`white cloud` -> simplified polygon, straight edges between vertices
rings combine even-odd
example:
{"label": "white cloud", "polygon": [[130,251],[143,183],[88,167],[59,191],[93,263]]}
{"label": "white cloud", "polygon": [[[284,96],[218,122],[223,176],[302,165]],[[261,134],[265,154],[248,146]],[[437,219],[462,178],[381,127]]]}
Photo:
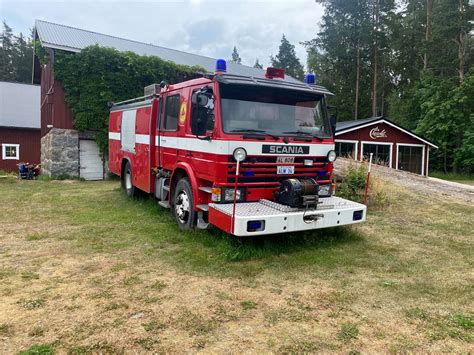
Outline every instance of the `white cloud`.
{"label": "white cloud", "polygon": [[50,0],[0,0],[0,11],[2,18],[17,32],[26,32],[33,26],[35,18],[89,30],[182,50],[213,57],[230,58],[233,45],[237,46],[244,63],[252,66],[256,58],[265,65],[269,65],[269,56],[277,53],[283,32],[290,42],[296,46],[296,52],[303,64],[306,64],[306,52],[299,42],[314,38],[319,28],[318,24],[323,13],[323,8],[312,0],[272,1],[268,0],[252,1],[248,0],[240,1],[193,0],[183,1],[146,1],[86,0],[82,1]]}

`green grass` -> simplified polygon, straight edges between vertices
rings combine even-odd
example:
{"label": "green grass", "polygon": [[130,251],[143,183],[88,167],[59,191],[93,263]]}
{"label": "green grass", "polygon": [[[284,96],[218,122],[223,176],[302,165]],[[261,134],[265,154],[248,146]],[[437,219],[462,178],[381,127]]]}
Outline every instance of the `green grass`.
{"label": "green grass", "polygon": [[462,183],[472,185],[474,185],[474,175],[470,174],[462,173],[453,173],[451,172],[446,174],[446,173],[439,171],[431,171],[433,172],[429,172],[429,176],[445,180]]}
{"label": "green grass", "polygon": [[250,310],[256,308],[256,306],[257,306],[255,302],[247,300],[240,302],[241,307],[245,310]]}
{"label": "green grass", "polygon": [[[61,344],[55,346],[58,352],[70,349],[93,351],[142,351],[181,352],[183,348],[166,347],[166,340],[178,335],[187,347],[217,353],[220,342],[245,340],[251,350],[254,344],[269,344],[269,352],[349,352],[355,349],[365,352],[432,352],[442,349],[447,352],[464,352],[473,342],[472,283],[468,276],[474,265],[474,258],[471,222],[474,218],[473,206],[439,195],[431,197],[390,184],[382,186],[391,203],[370,210],[367,222],[361,225],[263,237],[241,241],[218,230],[181,233],[170,214],[150,198],[128,199],[120,189],[117,181],[97,182],[65,181],[14,182],[0,182],[0,199],[6,216],[16,216],[3,221],[6,232],[0,231],[0,288],[4,289],[1,295],[9,298],[6,305],[20,316],[16,322],[0,318],[11,345],[20,343],[29,333],[39,337],[41,332],[32,331],[33,324],[41,324],[43,330],[62,329],[55,319],[67,315],[64,326],[72,330],[61,335]],[[71,324],[83,311],[99,316],[81,325]],[[251,334],[258,334],[258,341],[232,330],[244,328]],[[34,224],[38,229],[25,233],[17,227]],[[268,332],[258,332],[255,326],[263,323]],[[126,343],[115,344],[117,333]],[[138,312],[143,312],[143,318],[131,318]],[[405,334],[399,334],[393,329],[401,329]]]}
{"label": "green grass", "polygon": [[338,338],[341,340],[346,342],[357,338],[359,334],[359,330],[357,324],[349,322],[342,324],[340,330],[338,334]]}
{"label": "green grass", "polygon": [[34,345],[24,351],[20,351],[18,355],[51,355],[55,353],[55,349],[54,349],[53,345],[45,344],[41,345]]}

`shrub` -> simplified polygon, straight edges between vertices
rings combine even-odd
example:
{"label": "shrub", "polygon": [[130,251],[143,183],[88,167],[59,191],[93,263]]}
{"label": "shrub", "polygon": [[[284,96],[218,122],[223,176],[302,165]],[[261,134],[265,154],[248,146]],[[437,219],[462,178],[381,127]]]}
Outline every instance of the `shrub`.
{"label": "shrub", "polygon": [[364,192],[367,173],[367,169],[365,165],[360,165],[358,168],[351,166],[346,171],[341,184],[337,187],[336,191],[336,195],[340,197],[352,200],[358,202],[363,202]]}
{"label": "shrub", "polygon": [[[363,203],[367,174],[367,165],[361,165],[358,167],[350,166],[346,171],[341,183],[337,186],[336,193],[337,196],[361,203]],[[389,204],[389,200],[387,195],[384,190],[384,185],[382,181],[371,175],[370,180],[368,200],[368,205],[373,207],[380,206],[385,206]]]}

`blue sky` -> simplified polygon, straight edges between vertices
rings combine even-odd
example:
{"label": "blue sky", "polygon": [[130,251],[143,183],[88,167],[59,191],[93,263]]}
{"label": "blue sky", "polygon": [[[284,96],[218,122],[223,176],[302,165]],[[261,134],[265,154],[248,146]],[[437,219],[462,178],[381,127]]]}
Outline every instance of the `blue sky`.
{"label": "blue sky", "polygon": [[221,1],[196,0],[178,1],[141,1],[129,0],[125,1],[103,0],[0,0],[0,18],[8,23],[14,31],[27,33],[34,23],[34,19],[39,19],[158,45],[213,57],[230,58],[232,48],[236,44],[244,64],[253,65],[257,57],[263,65],[269,65],[269,55],[276,55],[283,32],[296,47],[297,54],[302,62],[306,65],[306,52],[299,42],[314,38],[319,29],[319,25],[324,9],[313,0]]}

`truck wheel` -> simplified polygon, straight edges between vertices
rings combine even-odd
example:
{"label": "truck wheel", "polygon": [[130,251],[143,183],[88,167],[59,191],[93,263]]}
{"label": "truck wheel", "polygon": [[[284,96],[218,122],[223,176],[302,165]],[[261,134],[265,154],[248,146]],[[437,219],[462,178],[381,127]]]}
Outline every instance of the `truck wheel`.
{"label": "truck wheel", "polygon": [[178,182],[174,190],[171,209],[180,229],[183,230],[190,230],[195,228],[196,222],[196,213],[193,208],[193,196],[191,186],[187,178],[181,178]]}
{"label": "truck wheel", "polygon": [[135,186],[133,184],[133,178],[131,165],[128,161],[127,163],[124,170],[122,182],[122,186],[125,190],[126,194],[130,197],[135,197],[137,193]]}

